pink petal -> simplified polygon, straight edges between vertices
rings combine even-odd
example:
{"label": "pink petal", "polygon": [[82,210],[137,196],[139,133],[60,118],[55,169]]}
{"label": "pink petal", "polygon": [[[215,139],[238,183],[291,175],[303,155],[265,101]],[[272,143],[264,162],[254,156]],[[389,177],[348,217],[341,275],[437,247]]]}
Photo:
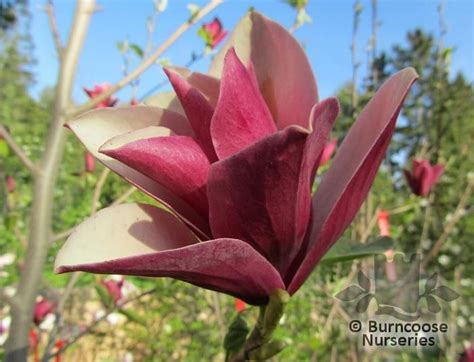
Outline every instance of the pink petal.
{"label": "pink petal", "polygon": [[204,219],[186,202],[155,181],[131,168],[97,151],[107,141],[116,136],[128,133],[125,141],[121,138],[122,142],[127,143],[138,139],[170,135],[171,131],[181,135],[192,132],[185,118],[176,113],[149,106],[135,106],[124,108],[95,110],[87,113],[68,123],[68,126],[91,153],[103,164],[152,197],[166,205],[184,220],[198,229],[201,235],[209,234],[208,222]]}
{"label": "pink petal", "polygon": [[213,108],[203,95],[188,82],[176,73],[166,69],[164,69],[178,97],[192,127],[197,141],[211,162],[217,160],[217,159],[212,142],[210,131],[210,125],[214,110]]}
{"label": "pink petal", "polygon": [[208,214],[207,198],[205,189],[209,167],[209,161],[199,146],[191,137],[179,136],[143,138],[116,148],[117,140],[110,141],[100,148],[100,152],[109,156],[140,172],[165,187],[191,205],[207,220]]}
{"label": "pink petal", "polygon": [[251,60],[255,67],[260,89],[279,130],[287,126],[295,124],[308,128],[308,116],[313,106],[318,100],[318,94],[315,79],[309,62],[303,50],[296,39],[292,37],[285,28],[256,12],[249,12],[239,23],[229,39],[213,60],[210,70],[211,75],[219,77],[223,68],[225,55],[230,47],[234,47],[239,57],[247,67]]}
{"label": "pink petal", "polygon": [[331,158],[331,157],[335,150],[337,145],[337,139],[332,139],[325,147],[320,161],[320,165],[323,165],[327,163]]}
{"label": "pink petal", "polygon": [[212,165],[209,175],[208,186],[208,194],[210,209],[210,221],[214,237],[229,237],[241,239],[247,242],[263,255],[284,275],[299,250],[306,232],[310,215],[311,197],[311,187],[314,171],[327,139],[332,124],[337,114],[338,104],[334,98],[319,104],[313,112],[315,131],[311,133],[297,126],[293,126],[269,136],[236,154]]}
{"label": "pink petal", "polygon": [[379,90],[364,109],[344,140],[328,172],[324,175],[313,199],[313,216],[311,233],[309,235],[309,247],[306,256],[291,283],[289,289],[290,294],[296,292],[310,273],[316,264],[343,232],[351,222],[365,198],[371,186],[389,143],[402,103],[406,96],[417,75],[414,69],[408,68],[391,77]]}
{"label": "pink petal", "polygon": [[190,231],[178,220],[164,210],[149,205],[127,204],[104,209],[80,225],[70,237],[57,256],[55,270],[59,273],[77,271],[158,277],[173,277],[206,288],[230,294],[252,304],[263,304],[267,302],[268,295],[277,288],[285,288],[276,270],[266,260],[247,244],[239,240],[231,239],[220,239],[199,243]]}
{"label": "pink petal", "polygon": [[235,53],[234,49],[231,48],[226,56],[219,98],[211,123],[211,132],[213,144],[217,154],[220,159],[225,158],[235,153],[249,145],[270,134],[275,132],[276,128],[271,115],[259,91],[255,86],[253,79],[254,75],[250,75]]}

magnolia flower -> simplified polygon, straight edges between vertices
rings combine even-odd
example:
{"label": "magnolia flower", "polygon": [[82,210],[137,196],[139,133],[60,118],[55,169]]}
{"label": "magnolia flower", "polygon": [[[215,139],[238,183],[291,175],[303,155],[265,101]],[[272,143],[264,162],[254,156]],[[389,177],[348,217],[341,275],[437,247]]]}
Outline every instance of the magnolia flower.
{"label": "magnolia flower", "polygon": [[103,280],[102,283],[107,290],[109,294],[112,298],[115,304],[119,303],[122,299],[123,297],[122,292],[122,288],[124,283],[124,279],[122,277],[120,280],[116,280],[112,279]]}
{"label": "magnolia flower", "polygon": [[49,314],[53,313],[55,307],[54,306],[51,302],[44,298],[42,298],[37,301],[35,305],[34,310],[33,322],[38,326],[44,321]]}
{"label": "magnolia flower", "polygon": [[432,166],[428,160],[423,159],[421,160],[413,160],[412,167],[412,171],[404,170],[405,176],[407,180],[409,186],[414,194],[420,196],[427,196],[432,188],[437,182],[444,170],[444,166],[441,164],[439,164]]}
{"label": "magnolia flower", "polygon": [[10,175],[7,175],[5,179],[6,187],[8,193],[13,193],[16,189],[16,181],[14,177]]}
{"label": "magnolia flower", "polygon": [[[98,84],[95,85],[93,89],[83,88],[86,93],[91,99],[94,98],[98,96],[109,89],[111,88],[110,84],[105,82],[105,83],[97,85]],[[110,96],[103,101],[96,105],[96,108],[101,108],[112,107],[116,104],[118,100],[117,99]]]}
{"label": "magnolia flower", "polygon": [[206,44],[209,48],[214,49],[225,37],[228,33],[223,27],[222,22],[217,18],[215,18],[210,22],[202,25],[198,32],[199,35],[205,40]]}
{"label": "magnolia flower", "polygon": [[84,154],[85,167],[85,171],[88,173],[93,173],[95,170],[95,161],[94,157],[91,153],[86,151]]}
{"label": "magnolia flower", "polygon": [[309,62],[300,45],[282,26],[252,11],[240,22],[227,43],[214,59],[209,75],[169,70],[165,70],[177,95],[162,94],[142,106],[92,111],[69,123],[69,127],[95,157],[107,166],[166,207],[162,208],[144,204],[125,204],[103,209],[77,227],[58,254],[55,269],[58,273],[82,270],[87,272],[176,278],[205,288],[226,293],[256,306],[267,303],[270,294],[284,288],[291,296],[298,290],[322,257],[338,239],[351,222],[368,193],[391,137],[401,105],[417,75],[412,68],[401,71],[388,80],[364,109],[339,148],[330,168],[323,176],[315,194],[311,196],[311,189],[329,133],[340,109],[335,97],[319,102],[316,84]]}
{"label": "magnolia flower", "polygon": [[331,141],[326,144],[322,153],[319,166],[320,165],[321,166],[327,163],[331,158],[331,157],[335,150],[337,145],[337,139],[332,139]]}

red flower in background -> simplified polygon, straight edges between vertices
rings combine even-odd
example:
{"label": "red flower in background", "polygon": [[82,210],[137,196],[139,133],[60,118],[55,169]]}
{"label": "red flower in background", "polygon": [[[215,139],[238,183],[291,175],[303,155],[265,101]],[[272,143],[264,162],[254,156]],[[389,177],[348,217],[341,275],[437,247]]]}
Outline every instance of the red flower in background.
{"label": "red flower in background", "polygon": [[463,352],[460,357],[459,356],[458,362],[474,362],[474,346],[470,345],[468,346],[466,346]]}
{"label": "red flower in background", "polygon": [[42,300],[36,302],[34,309],[34,312],[33,321],[37,326],[41,324],[41,322],[45,319],[48,314],[53,313],[55,307],[53,303],[44,298],[40,299]]}
{"label": "red flower in background", "polygon": [[324,148],[321,158],[320,162],[320,166],[321,166],[327,163],[331,158],[336,148],[337,144],[337,139],[333,139],[329,142],[328,142]]}
{"label": "red flower in background", "polygon": [[240,299],[236,298],[235,299],[235,309],[238,313],[241,312],[246,309],[246,303]]}
{"label": "red flower in background", "polygon": [[134,98],[130,101],[130,105],[133,106],[135,106],[140,104],[138,100]]}
{"label": "red flower in background", "polygon": [[442,174],[444,170],[443,164],[431,165],[429,161],[425,159],[421,160],[413,160],[412,167],[412,171],[404,170],[405,175],[409,186],[414,194],[420,196],[427,196],[431,190],[437,182]]}
{"label": "red flower in background", "polygon": [[6,189],[8,193],[13,193],[16,189],[16,181],[13,176],[9,175],[7,175],[5,179],[6,185]]}
{"label": "red flower in background", "polygon": [[213,49],[223,40],[228,33],[223,27],[222,22],[217,18],[215,18],[210,22],[202,25],[198,32],[198,33],[205,41],[207,46]]}
{"label": "red flower in background", "polygon": [[378,220],[379,234],[382,236],[390,236],[390,229],[389,216],[389,212],[385,210],[380,210],[378,214]]}
{"label": "red flower in background", "polygon": [[123,295],[122,294],[122,288],[124,283],[124,279],[123,278],[119,280],[107,279],[109,280],[103,280],[102,283],[107,290],[109,294],[112,298],[115,304],[119,303],[122,299]]}
{"label": "red flower in background", "polygon": [[[91,99],[96,97],[100,95],[111,87],[109,83],[104,83],[99,85],[95,85],[93,89],[83,88],[86,93]],[[101,108],[112,107],[116,104],[118,100],[117,99],[110,96],[103,101],[96,105],[96,108]]]}
{"label": "red flower in background", "polygon": [[[385,264],[385,270],[387,277],[388,281],[395,282],[397,279],[397,273],[395,264],[392,259],[394,254],[393,249],[389,249],[384,253],[389,260]],[[378,214],[378,222],[379,234],[382,236],[390,236],[390,231],[389,212],[384,210],[380,210]]]}
{"label": "red flower in background", "polygon": [[240,22],[229,41],[214,59],[210,73],[216,76],[165,70],[176,93],[172,111],[152,106],[137,106],[113,110],[105,109],[88,112],[67,125],[96,158],[153,198],[167,206],[167,210],[144,204],[124,204],[104,209],[76,228],[58,254],[55,267],[58,273],[81,270],[87,272],[176,278],[199,286],[233,295],[249,304],[260,305],[268,302],[269,295],[277,289],[283,289],[292,295],[298,290],[322,257],[339,238],[352,221],[370,189],[391,138],[402,103],[418,74],[411,68],[402,70],[386,81],[363,110],[342,143],[328,171],[323,175],[314,195],[311,190],[333,124],[339,112],[339,103],[334,97],[319,102],[316,83],[309,62],[300,45],[282,26],[253,11]]}
{"label": "red flower in background", "polygon": [[85,167],[85,171],[89,173],[93,173],[95,170],[95,161],[94,157],[91,153],[86,151],[84,154]]}

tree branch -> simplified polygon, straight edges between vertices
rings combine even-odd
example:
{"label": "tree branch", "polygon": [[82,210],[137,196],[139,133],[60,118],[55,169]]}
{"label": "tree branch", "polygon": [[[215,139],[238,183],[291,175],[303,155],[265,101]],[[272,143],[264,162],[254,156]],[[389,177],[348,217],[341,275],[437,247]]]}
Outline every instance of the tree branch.
{"label": "tree branch", "polygon": [[141,293],[133,297],[118,305],[116,305],[105,314],[99,318],[98,318],[90,325],[84,329],[80,332],[64,345],[65,346],[50,355],[42,357],[44,362],[59,355],[63,353],[81,338],[86,335],[90,333],[97,325],[108,317],[112,313],[116,311],[121,309],[132,302],[140,299],[147,295],[154,293],[158,288],[155,287]]}
{"label": "tree branch", "polygon": [[200,20],[211,11],[223,2],[223,0],[212,0],[204,7],[191,19],[182,24],[162,45],[155,50],[155,52],[142,62],[135,70],[131,72],[99,96],[93,98],[84,104],[76,108],[73,108],[69,113],[69,117],[74,117],[86,111],[93,109],[98,104],[103,101],[135,79],[139,77],[143,72],[156,62],[156,61],[178,38],[194,24]]}
{"label": "tree branch", "polygon": [[46,5],[45,8],[46,14],[47,12],[48,20],[49,24],[56,50],[60,58],[62,57],[63,49],[63,48],[58,29],[55,14],[53,0],[48,0]]}
{"label": "tree branch", "polygon": [[32,322],[33,310],[35,301],[50,243],[52,227],[52,208],[55,185],[64,149],[67,134],[63,126],[66,120],[66,111],[71,103],[72,88],[76,71],[76,67],[91,17],[95,7],[95,0],[80,0],[77,4],[68,42],[61,59],[56,90],[53,118],[48,130],[48,136],[45,149],[41,157],[41,170],[34,179],[33,201],[31,211],[31,216],[28,245],[25,257],[25,263],[28,267],[22,269],[16,293],[14,297],[17,302],[11,307],[11,315],[12,319],[10,332],[6,345],[6,361],[26,361],[28,353],[28,340],[30,327]]}
{"label": "tree branch", "polygon": [[0,125],[0,134],[5,140],[14,153],[15,153],[22,163],[34,174],[38,171],[38,169],[35,163],[29,159],[29,158],[24,151],[21,146],[16,143],[16,142],[3,125]]}

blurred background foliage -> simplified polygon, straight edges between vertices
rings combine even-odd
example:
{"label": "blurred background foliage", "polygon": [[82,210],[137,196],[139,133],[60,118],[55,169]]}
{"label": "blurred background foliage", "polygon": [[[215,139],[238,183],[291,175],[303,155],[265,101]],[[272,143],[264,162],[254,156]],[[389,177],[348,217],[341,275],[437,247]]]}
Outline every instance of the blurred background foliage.
{"label": "blurred background foliage", "polygon": [[[342,85],[337,95],[343,110],[332,134],[340,143],[358,113],[385,79],[398,70],[408,66],[414,66],[420,77],[404,106],[389,152],[378,175],[371,194],[345,237],[360,243],[379,234],[372,221],[378,209],[392,210],[390,221],[395,250],[409,254],[416,252],[428,253],[447,229],[447,234],[439,251],[423,272],[423,279],[438,270],[444,282],[462,296],[453,302],[444,304],[436,318],[449,324],[451,333],[434,349],[407,349],[400,352],[388,349],[362,350],[347,328],[347,315],[354,316],[353,306],[342,304],[333,296],[351,282],[351,271],[370,268],[367,260],[322,264],[292,300],[276,333],[288,346],[276,359],[281,361],[292,360],[331,361],[372,359],[376,361],[457,360],[466,342],[472,340],[472,296],[474,220],[472,216],[473,195],[468,195],[466,206],[459,210],[460,199],[473,178],[474,162],[471,143],[474,138],[474,87],[461,72],[453,76],[448,70],[455,49],[444,47],[442,37],[427,33],[422,29],[414,29],[390,51],[376,54],[369,77],[356,86],[357,101],[354,105],[352,82]],[[65,308],[62,337],[66,339],[92,323],[97,310],[117,309],[122,320],[101,322],[64,354],[67,361],[119,361],[132,355],[135,361],[179,361],[224,360],[223,340],[227,329],[236,314],[233,298],[193,287],[187,284],[166,279],[126,278],[140,291],[153,292],[121,308],[111,305],[101,288],[102,276],[82,275]],[[31,50],[33,45],[27,29],[29,16],[24,1],[2,1],[0,5],[0,123],[6,126],[31,159],[35,161],[42,150],[54,100],[54,89],[44,89],[39,100],[33,99],[27,91],[34,81],[34,60]],[[22,264],[31,202],[31,176],[0,138],[0,255],[14,253],[16,262],[4,267],[0,279],[0,287],[7,288],[15,285]],[[56,189],[54,209],[54,230],[58,233],[68,230],[89,216],[96,186],[104,171],[98,163],[93,172],[85,169],[83,148],[74,137],[69,137]],[[411,168],[411,159],[417,157],[446,165],[441,181],[427,199],[414,196],[404,181],[403,169]],[[42,294],[52,300],[57,299],[68,281],[68,276],[55,276],[52,270],[55,255],[64,238],[53,241],[41,288]],[[96,207],[101,208],[111,204],[128,190],[129,186],[111,173],[106,179]],[[248,308],[240,314],[252,326],[257,314],[257,308]],[[4,181],[9,175],[17,183],[14,191],[8,190]],[[127,201],[151,201],[137,192],[128,197]],[[290,1],[301,12],[307,1]],[[45,343],[49,331],[40,329],[41,340]]]}

